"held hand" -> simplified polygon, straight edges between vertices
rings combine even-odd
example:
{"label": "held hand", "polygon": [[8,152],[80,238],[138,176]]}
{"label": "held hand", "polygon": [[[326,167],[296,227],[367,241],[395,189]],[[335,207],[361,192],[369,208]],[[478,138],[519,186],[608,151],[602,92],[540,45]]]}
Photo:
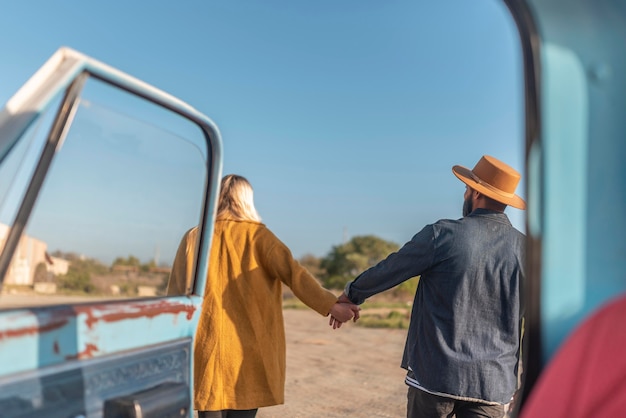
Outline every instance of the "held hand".
{"label": "held hand", "polygon": [[342,293],[338,298],[338,302],[351,305],[352,306],[353,314],[353,322],[356,322],[360,317],[360,307],[359,307],[351,302],[344,292],[342,292]]}
{"label": "held hand", "polygon": [[340,328],[343,323],[338,320],[333,316],[332,315],[330,316],[329,325],[333,327],[333,329],[337,329]]}
{"label": "held hand", "polygon": [[353,322],[356,322],[360,317],[360,312],[361,308],[357,305],[351,303],[347,305],[350,306],[351,309],[353,313]]}
{"label": "held hand", "polygon": [[331,308],[330,313],[334,318],[343,323],[353,318],[354,316],[354,312],[351,307],[355,305],[349,304],[336,302]]}
{"label": "held hand", "polygon": [[340,328],[343,323],[351,319],[355,321],[359,316],[359,312],[360,308],[358,306],[351,303],[342,303],[338,302],[333,305],[330,311],[331,316],[330,318],[329,325],[335,329]]}

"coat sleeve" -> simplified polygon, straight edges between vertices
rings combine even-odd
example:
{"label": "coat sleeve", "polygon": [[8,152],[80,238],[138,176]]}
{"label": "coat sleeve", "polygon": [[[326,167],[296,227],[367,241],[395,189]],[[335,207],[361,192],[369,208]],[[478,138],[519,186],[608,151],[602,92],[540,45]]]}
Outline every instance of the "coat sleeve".
{"label": "coat sleeve", "polygon": [[191,293],[192,289],[192,270],[194,265],[195,249],[197,234],[197,227],[194,227],[184,235],[180,243],[174,260],[167,287],[166,295],[186,295]]}
{"label": "coat sleeve", "polygon": [[331,292],[322,287],[318,281],[296,260],[293,257],[290,250],[276,237],[271,232],[267,238],[268,250],[264,258],[264,262],[268,271],[277,277],[292,290],[296,297],[312,309],[324,316],[328,315],[332,307],[337,301],[337,297]]}

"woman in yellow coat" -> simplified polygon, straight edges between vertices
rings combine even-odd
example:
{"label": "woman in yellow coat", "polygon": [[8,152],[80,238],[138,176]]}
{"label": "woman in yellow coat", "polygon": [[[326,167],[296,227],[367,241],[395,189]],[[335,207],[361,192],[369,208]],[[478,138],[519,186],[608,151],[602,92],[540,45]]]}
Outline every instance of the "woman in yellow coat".
{"label": "woman in yellow coat", "polygon": [[[237,175],[227,175],[222,179],[214,233],[211,249],[207,284],[195,342],[194,359],[194,409],[198,410],[199,418],[240,418],[255,417],[258,408],[284,403],[284,391],[286,360],[286,348],[282,306],[282,284],[289,286],[297,297],[312,309],[325,316],[331,314],[331,324],[339,325],[358,316],[358,306],[338,303],[336,296],[322,287],[293,257],[289,249],[262,223],[254,205],[252,187],[245,178]],[[187,233],[180,244],[174,263],[168,289],[169,294],[184,294],[189,279],[188,269],[192,266],[197,232],[196,227]]]}

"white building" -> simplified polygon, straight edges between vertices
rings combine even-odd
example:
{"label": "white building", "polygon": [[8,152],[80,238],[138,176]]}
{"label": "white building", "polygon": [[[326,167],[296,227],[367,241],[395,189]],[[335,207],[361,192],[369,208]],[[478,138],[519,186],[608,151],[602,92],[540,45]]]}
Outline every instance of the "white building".
{"label": "white building", "polygon": [[[26,285],[33,285],[37,266],[41,263],[44,263],[47,271],[57,275],[67,273],[69,266],[69,261],[55,257],[51,257],[47,255],[47,243],[23,234],[14,253],[13,258],[4,281],[5,284]],[[9,227],[4,224],[0,224],[0,244],[3,248],[9,232]]]}

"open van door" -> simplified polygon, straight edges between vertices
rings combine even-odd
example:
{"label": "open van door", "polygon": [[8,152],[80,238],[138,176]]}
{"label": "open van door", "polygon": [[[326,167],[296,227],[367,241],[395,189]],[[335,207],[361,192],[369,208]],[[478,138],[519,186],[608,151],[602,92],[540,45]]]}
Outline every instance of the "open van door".
{"label": "open van door", "polygon": [[[62,48],[11,98],[0,114],[0,401],[0,417],[179,417],[192,415],[192,342],[199,315],[205,283],[218,186],[222,167],[220,134],[212,121],[182,101],[113,68],[70,49]],[[179,295],[166,295],[169,273],[181,238],[192,226],[200,228],[191,287]]]}

